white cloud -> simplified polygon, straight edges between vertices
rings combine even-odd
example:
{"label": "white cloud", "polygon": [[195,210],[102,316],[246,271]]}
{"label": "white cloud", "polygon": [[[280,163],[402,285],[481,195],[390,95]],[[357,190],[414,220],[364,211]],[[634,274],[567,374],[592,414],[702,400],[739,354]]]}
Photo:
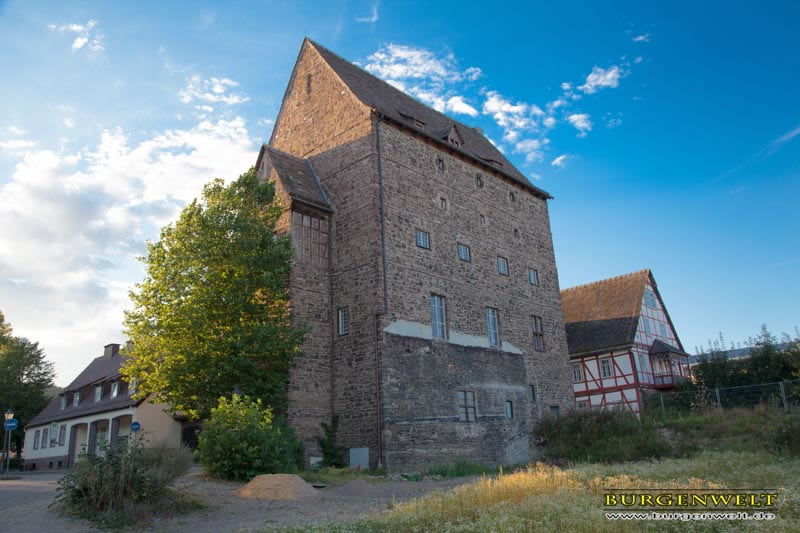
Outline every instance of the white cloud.
{"label": "white cloud", "polygon": [[386,80],[427,79],[438,83],[468,80],[473,81],[482,75],[481,69],[474,67],[469,67],[463,72],[458,69],[455,57],[452,53],[439,57],[428,49],[390,43],[367,57],[367,61],[363,68],[369,72]]}
{"label": "white cloud", "polygon": [[646,34],[642,34],[634,37],[633,40],[635,42],[649,42],[650,38],[650,34]]}
{"label": "white cloud", "polygon": [[449,98],[446,104],[446,110],[456,113],[470,115],[468,116],[474,117],[478,116],[478,111],[476,109],[465,102],[463,96],[454,96]]}
{"label": "white cloud", "polygon": [[0,233],[0,299],[4,312],[18,333],[39,341],[56,364],[59,384],[63,385],[88,364],[106,342],[121,342],[122,310],[128,306],[127,289],[142,277],[141,267],[134,257],[144,254],[144,240],[158,238],[158,228],[174,219],[181,206],[200,194],[202,186],[213,177],[234,178],[255,161],[257,152],[242,118],[203,122],[186,129],[168,130],[133,144],[121,129],[106,130],[93,145],[77,153],[61,153],[53,150],[37,149],[31,140],[18,145],[20,158],[7,182],[0,186],[0,227],[14,229]]}
{"label": "white cloud", "polygon": [[607,124],[607,128],[611,129],[619,126],[623,123],[621,118],[615,118],[617,117],[609,119],[608,118]]}
{"label": "white cloud", "polygon": [[466,79],[470,81],[474,81],[480,78],[483,74],[482,70],[477,67],[469,67],[464,71],[464,75]]}
{"label": "white cloud", "polygon": [[16,140],[0,141],[0,151],[17,152],[23,152],[29,149],[34,147],[37,143],[34,141],[22,139],[14,139]]}
{"label": "white cloud", "polygon": [[68,32],[76,34],[76,36],[72,43],[71,48],[74,51],[79,50],[85,47],[92,52],[100,52],[104,50],[103,41],[105,36],[97,28],[97,20],[89,20],[85,25],[81,24],[70,24],[58,26],[54,24],[48,24],[49,29],[63,33]]}
{"label": "white cloud", "polygon": [[274,120],[269,118],[263,118],[259,120],[258,120],[256,124],[258,126],[262,127],[266,127],[270,126],[274,124]]}
{"label": "white cloud", "polygon": [[525,154],[525,159],[526,163],[531,163],[541,161],[544,157],[543,148],[549,143],[549,139],[526,139],[519,142],[515,145],[514,150],[515,153],[521,153]]}
{"label": "white cloud", "polygon": [[637,56],[634,60],[634,64],[638,64],[642,62],[643,61],[643,57],[641,56]]}
{"label": "white cloud", "polygon": [[572,89],[572,87],[571,83],[567,82],[563,82],[562,84],[561,82],[561,88],[562,90],[567,91]]}
{"label": "white cloud", "polygon": [[63,120],[64,125],[68,128],[74,128],[75,124],[74,120],[68,117],[65,117]]}
{"label": "white cloud", "polygon": [[238,83],[228,78],[219,78],[213,77],[206,79],[202,78],[196,74],[188,78],[186,87],[177,93],[183,103],[190,103],[195,100],[232,105],[243,103],[250,100],[248,96],[238,93],[226,93],[230,88],[237,87]]}
{"label": "white cloud", "polygon": [[521,130],[536,130],[537,126],[535,121],[531,116],[531,106],[523,102],[513,103],[496,91],[488,91],[482,109],[482,114],[492,116],[496,123],[507,131],[508,129]]}
{"label": "white cloud", "polygon": [[578,137],[585,137],[588,131],[591,131],[592,127],[592,124],[590,120],[590,115],[585,113],[578,114],[573,114],[567,117],[568,122],[579,131]]}
{"label": "white cloud", "polygon": [[620,78],[622,74],[620,68],[615,65],[607,70],[596,66],[593,68],[591,73],[587,76],[585,84],[577,88],[587,94],[591,94],[602,88],[608,87],[613,88],[618,87]]}
{"label": "white cloud", "polygon": [[551,166],[558,168],[564,168],[566,164],[566,161],[568,157],[568,154],[563,154],[558,156],[551,161]]}
{"label": "white cloud", "polygon": [[556,123],[556,119],[552,116],[548,116],[542,121],[543,125],[547,128],[552,128],[554,127]]}
{"label": "white cloud", "polygon": [[532,173],[528,176],[533,180],[537,181],[541,180],[542,176],[540,174],[534,173]]}
{"label": "white cloud", "polygon": [[26,131],[13,125],[8,127],[8,132],[16,136],[21,136],[25,135]]}
{"label": "white cloud", "polygon": [[378,3],[376,2],[372,7],[370,16],[357,18],[355,20],[358,22],[370,23],[374,23],[378,21],[379,17],[378,12]]}

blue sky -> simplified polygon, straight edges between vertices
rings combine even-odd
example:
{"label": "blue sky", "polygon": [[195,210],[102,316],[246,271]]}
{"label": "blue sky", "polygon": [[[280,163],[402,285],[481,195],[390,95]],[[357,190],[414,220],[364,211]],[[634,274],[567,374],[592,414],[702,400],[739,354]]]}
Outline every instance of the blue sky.
{"label": "blue sky", "polygon": [[233,178],[254,163],[258,147],[269,134],[302,39],[308,36],[466,124],[480,126],[533,183],[555,195],[549,211],[562,288],[650,267],[685,347],[691,352],[721,331],[728,341],[745,341],[765,321],[774,332],[790,331],[800,323],[800,242],[797,204],[800,191],[800,102],[796,96],[800,63],[799,4],[792,2],[624,3],[477,3],[271,2],[34,3],[0,1],[0,266],[0,307],[18,334],[40,341],[56,365],[59,385],[68,383],[108,342],[121,341],[120,325],[129,287],[143,276],[135,257],[212,176]]}

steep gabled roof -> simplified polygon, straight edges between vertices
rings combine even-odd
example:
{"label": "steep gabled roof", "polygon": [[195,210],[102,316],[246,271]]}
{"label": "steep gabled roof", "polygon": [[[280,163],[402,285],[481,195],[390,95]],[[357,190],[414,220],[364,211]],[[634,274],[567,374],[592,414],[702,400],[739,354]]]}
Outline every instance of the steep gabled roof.
{"label": "steep gabled roof", "polygon": [[263,144],[255,168],[261,169],[262,160],[266,157],[270,167],[275,169],[278,178],[286,191],[292,199],[327,211],[331,211],[330,205],[309,161],[278,150],[265,144]]}
{"label": "steep gabled roof", "polygon": [[655,339],[649,350],[649,354],[654,355],[672,353],[683,355],[689,355],[684,351],[658,339]]}
{"label": "steep gabled roof", "polygon": [[569,351],[571,355],[589,353],[630,346],[634,342],[641,309],[641,304],[646,284],[651,275],[649,268],[636,272],[562,290],[561,295]]}
{"label": "steep gabled roof", "polygon": [[[404,125],[429,138],[503,175],[536,195],[546,199],[553,198],[548,193],[532,185],[479,130],[460,123],[422,103],[384,81],[339,56],[316,42],[306,39],[319,53],[322,57],[359,100],[392,121]],[[449,143],[446,137],[442,140],[442,132],[449,132],[453,126],[458,126],[457,130],[463,141],[460,147]]]}

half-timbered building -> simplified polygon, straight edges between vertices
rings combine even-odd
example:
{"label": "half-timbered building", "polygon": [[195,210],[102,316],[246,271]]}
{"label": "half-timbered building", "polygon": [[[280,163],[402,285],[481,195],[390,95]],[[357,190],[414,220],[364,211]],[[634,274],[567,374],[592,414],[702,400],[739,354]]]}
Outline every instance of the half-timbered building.
{"label": "half-timbered building", "polygon": [[640,271],[566,289],[561,292],[576,404],[578,408],[624,408],[638,414],[642,408],[642,395],[657,390],[670,389],[689,376],[688,354],[684,351],[650,269]]}

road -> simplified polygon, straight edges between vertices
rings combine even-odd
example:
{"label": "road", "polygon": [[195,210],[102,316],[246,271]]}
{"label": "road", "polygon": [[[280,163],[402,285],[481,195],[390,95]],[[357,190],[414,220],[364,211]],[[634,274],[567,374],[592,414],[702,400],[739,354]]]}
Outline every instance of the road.
{"label": "road", "polygon": [[[48,506],[56,495],[57,482],[64,473],[49,473],[16,473],[22,479],[10,480],[0,480],[0,531],[6,531],[18,533],[40,533],[48,531],[83,533],[96,532],[97,530],[88,528],[83,523],[59,516],[56,512],[48,510]],[[16,474],[11,472],[12,477]]]}

